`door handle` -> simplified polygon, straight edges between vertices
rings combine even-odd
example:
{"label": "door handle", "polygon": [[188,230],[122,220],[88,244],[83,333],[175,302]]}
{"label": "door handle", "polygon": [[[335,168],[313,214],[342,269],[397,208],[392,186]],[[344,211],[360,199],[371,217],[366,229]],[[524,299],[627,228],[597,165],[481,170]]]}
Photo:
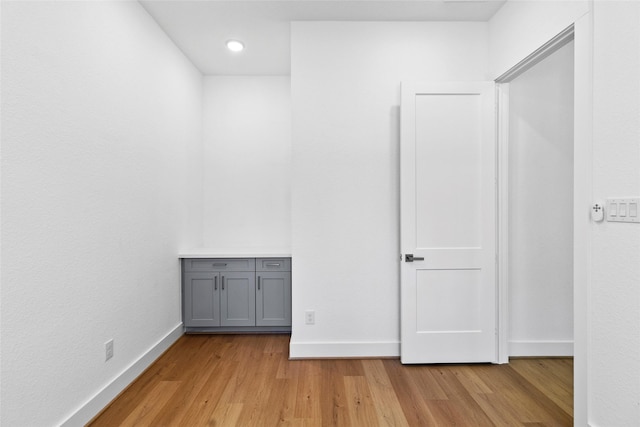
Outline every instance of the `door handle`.
{"label": "door handle", "polygon": [[259,291],[260,289],[260,276],[258,276],[257,279],[257,287]]}
{"label": "door handle", "polygon": [[217,292],[218,286],[218,279],[217,281],[218,277],[216,276],[214,276],[214,290],[216,290]]}
{"label": "door handle", "polygon": [[424,257],[414,257],[414,255],[412,254],[406,254],[405,257],[405,262],[423,261],[424,259]]}
{"label": "door handle", "polygon": [[225,279],[223,275],[221,278],[221,288],[224,292],[225,286],[224,287],[225,282]]}

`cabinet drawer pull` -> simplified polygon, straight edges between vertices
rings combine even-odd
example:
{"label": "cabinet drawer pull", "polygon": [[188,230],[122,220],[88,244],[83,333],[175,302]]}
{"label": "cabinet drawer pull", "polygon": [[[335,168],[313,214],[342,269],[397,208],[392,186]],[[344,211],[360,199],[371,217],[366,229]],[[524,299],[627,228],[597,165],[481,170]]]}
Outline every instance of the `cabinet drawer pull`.
{"label": "cabinet drawer pull", "polygon": [[257,279],[257,287],[259,291],[260,289],[260,276],[258,276]]}
{"label": "cabinet drawer pull", "polygon": [[213,263],[212,266],[217,267],[226,267],[227,265],[227,263]]}
{"label": "cabinet drawer pull", "polygon": [[267,263],[266,266],[271,267],[280,267],[280,263]]}
{"label": "cabinet drawer pull", "polygon": [[224,276],[223,275],[221,279],[222,279],[222,281],[221,285],[223,292],[225,288],[224,286],[225,280]]}
{"label": "cabinet drawer pull", "polygon": [[217,290],[218,288],[217,277],[216,275],[214,278],[214,290],[218,291]]}

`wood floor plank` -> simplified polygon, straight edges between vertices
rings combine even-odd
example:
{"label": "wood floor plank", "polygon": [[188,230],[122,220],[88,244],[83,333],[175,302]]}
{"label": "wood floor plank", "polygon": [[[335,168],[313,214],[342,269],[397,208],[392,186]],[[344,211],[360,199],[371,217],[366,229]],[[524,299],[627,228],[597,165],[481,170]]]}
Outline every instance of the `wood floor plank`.
{"label": "wood floor plank", "polygon": [[257,420],[265,426],[277,426],[285,424],[289,420],[294,418],[295,400],[292,401],[288,396],[293,395],[295,398],[295,391],[291,391],[289,381],[285,379],[274,379],[270,384],[270,391],[266,395],[261,410],[257,415]]}
{"label": "wood floor plank", "polygon": [[454,425],[460,425],[467,423],[474,425],[492,425],[491,421],[486,414],[469,393],[460,381],[456,374],[457,366],[441,366],[434,372],[434,376],[447,395],[447,399],[443,401],[438,401],[436,407],[440,409],[444,409],[447,416]]}
{"label": "wood floor plank", "polygon": [[288,422],[292,422],[295,418],[295,414],[298,391],[299,375],[298,377],[299,368],[298,370],[299,364],[293,363],[288,371],[291,375],[283,380],[285,385],[285,391],[283,395],[276,395],[270,396],[271,405],[278,406],[283,418]]}
{"label": "wood floor plank", "polygon": [[512,360],[509,366],[534,386],[539,389],[545,390],[545,395],[553,398],[554,402],[564,410],[568,414],[573,415],[573,392],[572,375],[567,375],[572,369],[572,362],[569,366],[569,369],[559,367],[571,362],[566,359],[551,359],[528,361],[521,359]]}
{"label": "wood floor plank", "polygon": [[[157,415],[154,421],[153,425],[178,425],[180,421],[192,410],[191,404],[197,401],[202,394],[202,390],[211,382],[211,376],[202,374],[216,371],[221,363],[222,355],[215,352],[211,351],[206,347],[201,347],[200,352],[204,353],[202,359],[196,362],[192,359],[190,367],[192,371],[189,375],[186,371],[179,387],[174,396]],[[172,377],[178,375],[176,372]]]}
{"label": "wood floor plank", "polygon": [[429,387],[424,387],[424,382],[421,380],[428,375],[428,368],[421,366],[402,366],[398,360],[384,360],[383,363],[403,410],[405,416],[409,425],[414,426],[435,426],[437,421],[433,415],[427,404],[427,400],[434,395],[429,392]]}
{"label": "wood floor plank", "polygon": [[311,360],[307,361],[294,361],[299,364],[300,374],[298,381],[297,396],[295,410],[295,417],[303,419],[318,421],[322,421],[321,414],[321,371],[319,366],[321,362],[316,360]]}
{"label": "wood floor plank", "polygon": [[252,392],[247,393],[247,398],[244,399],[244,409],[241,415],[238,419],[238,425],[275,425],[278,418],[278,411],[274,410],[268,406],[270,393],[278,391],[274,385],[279,363],[279,359],[276,353],[271,353],[263,352],[262,359],[258,364],[258,368],[248,385]]}
{"label": "wood floor plank", "polygon": [[522,416],[521,410],[516,406],[511,404],[511,402],[501,394],[485,393],[472,395],[476,402],[482,409],[496,426],[521,426],[524,424],[521,420]]}
{"label": "wood floor plank", "polygon": [[357,376],[346,376],[344,380],[345,393],[350,423],[350,425],[359,426],[366,426],[375,427],[379,425],[378,420],[378,414],[370,391],[365,377]]}
{"label": "wood floor plank", "polygon": [[208,424],[195,424],[198,425],[204,425],[220,427],[233,426],[239,425],[238,420],[242,413],[244,405],[241,403],[226,403],[217,405]]}
{"label": "wood floor plank", "polygon": [[479,371],[479,375],[484,378],[486,382],[491,381],[495,386],[494,392],[499,392],[504,400],[503,404],[509,407],[517,407],[519,420],[523,423],[548,422],[553,421],[556,425],[569,426],[573,424],[572,416],[565,412],[542,391],[539,390],[516,372],[509,365],[491,367],[499,369],[494,369]]}
{"label": "wood floor plank", "polygon": [[322,362],[322,368],[321,387],[320,394],[321,398],[320,402],[322,421],[322,425],[326,427],[350,425],[348,398],[344,380],[356,373],[363,372],[361,364],[357,363],[360,369],[354,368],[354,361],[348,360],[327,360]]}
{"label": "wood floor plank", "polygon": [[550,422],[552,421],[562,423],[557,425],[565,425],[569,426],[573,424],[573,419],[572,415],[566,412],[545,392],[540,390],[532,384],[510,367],[503,371],[508,377],[509,383],[514,390],[518,390],[522,400],[526,402],[531,402],[535,403],[529,407],[536,407],[536,413],[538,418],[530,422]]}
{"label": "wood floor plank", "polygon": [[378,416],[378,421],[380,426],[392,426],[397,427],[409,425],[407,421],[392,384],[391,383],[381,360],[363,360],[362,363],[364,367],[365,377],[369,385]]}
{"label": "wood floor plank", "polygon": [[435,366],[417,365],[411,365],[405,366],[401,365],[399,361],[395,361],[399,366],[402,369],[410,375],[421,393],[421,396],[426,400],[446,400],[448,397],[446,393],[436,379],[434,375],[437,371]]}
{"label": "wood floor plank", "polygon": [[237,370],[238,362],[234,361],[229,361],[228,363],[222,364],[216,369],[207,373],[203,371],[202,376],[206,379],[205,384],[186,410],[180,421],[177,425],[193,426],[204,425],[209,425],[213,418],[213,414],[227,385],[235,375]]}
{"label": "wood floor plank", "polygon": [[196,427],[201,426],[247,427],[258,426],[332,427],[413,426],[552,426],[572,426],[573,366],[571,359],[517,359],[505,365],[401,365],[398,359],[288,360],[289,337],[285,335],[185,335],[179,340],[117,398],[91,423],[91,427],[138,426]]}
{"label": "wood floor plank", "polygon": [[487,384],[475,373],[474,366],[462,366],[457,366],[453,373],[466,390],[471,394],[481,394],[492,393],[491,387]]}
{"label": "wood floor plank", "polygon": [[172,398],[179,386],[179,382],[173,381],[161,381],[151,390],[121,424],[121,426],[151,425],[155,417],[167,402]]}

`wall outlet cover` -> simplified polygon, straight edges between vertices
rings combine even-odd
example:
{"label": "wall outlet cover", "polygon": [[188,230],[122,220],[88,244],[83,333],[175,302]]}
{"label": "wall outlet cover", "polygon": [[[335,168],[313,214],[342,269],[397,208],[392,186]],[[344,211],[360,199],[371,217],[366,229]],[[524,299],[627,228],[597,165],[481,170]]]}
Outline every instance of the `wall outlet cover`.
{"label": "wall outlet cover", "polygon": [[315,323],[315,311],[311,310],[309,310],[305,312],[305,324],[310,325],[314,325]]}
{"label": "wall outlet cover", "polygon": [[114,340],[112,339],[105,343],[105,361],[109,360],[113,357],[114,353]]}

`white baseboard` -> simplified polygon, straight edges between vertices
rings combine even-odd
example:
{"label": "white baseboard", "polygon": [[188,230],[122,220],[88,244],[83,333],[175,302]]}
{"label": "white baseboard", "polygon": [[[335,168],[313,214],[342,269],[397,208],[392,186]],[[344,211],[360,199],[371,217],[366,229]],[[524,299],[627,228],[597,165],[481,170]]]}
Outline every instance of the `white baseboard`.
{"label": "white baseboard", "polygon": [[[337,358],[364,358],[387,357],[400,357],[400,342],[296,342],[292,340],[290,344],[290,359]],[[518,357],[573,357],[573,341],[509,341],[509,356]]]}
{"label": "white baseboard", "polygon": [[61,427],[67,427],[84,426],[103,409],[130,384],[146,369],[165,351],[183,335],[183,325],[181,322],[172,330],[148,350],[95,395],[86,402],[61,424]]}
{"label": "white baseboard", "polygon": [[400,357],[400,342],[296,342],[292,341],[290,344],[290,359],[338,358],[367,358],[390,357]]}
{"label": "white baseboard", "polygon": [[573,350],[573,341],[509,341],[509,356],[516,357],[572,357],[574,353]]}

